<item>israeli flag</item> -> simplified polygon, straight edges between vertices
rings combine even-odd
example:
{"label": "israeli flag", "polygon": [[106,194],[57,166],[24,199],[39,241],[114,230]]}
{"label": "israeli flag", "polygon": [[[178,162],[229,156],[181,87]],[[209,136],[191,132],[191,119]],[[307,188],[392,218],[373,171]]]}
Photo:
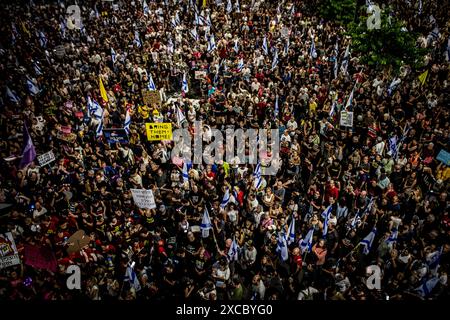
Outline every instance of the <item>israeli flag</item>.
{"label": "israeli flag", "polygon": [[42,69],[41,68],[38,63],[34,61],[33,63],[34,71],[35,69],[35,74],[38,76],[43,75]]}
{"label": "israeli flag", "polygon": [[128,136],[130,135],[130,131],[131,117],[129,108],[127,108],[126,115],[125,119],[124,128]]}
{"label": "israeli flag", "polygon": [[142,47],[142,43],[139,36],[139,33],[136,29],[135,34],[135,35],[133,43],[137,45],[136,46],[139,48]]}
{"label": "israeli flag", "polygon": [[372,247],[373,242],[376,235],[376,227],[374,227],[368,235],[362,240],[361,239],[360,245],[362,245],[364,246],[363,250],[363,254],[368,255]]}
{"label": "israeli flag", "polygon": [[230,261],[238,261],[239,249],[239,247],[236,241],[235,236],[232,243],[232,244],[227,254],[229,262]]}
{"label": "israeli flag", "polygon": [[199,38],[196,27],[194,25],[194,28],[190,30],[190,33],[193,38],[197,41],[199,40]]}
{"label": "israeli flag", "polygon": [[48,41],[45,35],[42,31],[39,31],[38,36],[41,47],[46,48],[47,46]]}
{"label": "israeli flag", "polygon": [[268,49],[267,38],[268,37],[264,36],[263,41],[262,48],[264,52],[265,55],[269,54],[268,53]]}
{"label": "israeli flag", "polygon": [[388,141],[389,145],[389,149],[393,158],[396,158],[397,154],[397,143],[398,139],[397,136],[392,136]]}
{"label": "israeli flag", "polygon": [[289,245],[295,241],[295,220],[293,215],[292,214],[291,220],[288,231],[288,237],[287,242]]}
{"label": "israeli flag", "polygon": [[419,0],[418,9],[418,14],[421,15],[422,13],[422,8],[423,10],[422,6],[423,8],[422,1],[423,0]]}
{"label": "israeli flag", "polygon": [[346,52],[345,50],[344,56],[341,63],[341,70],[344,74],[345,76],[347,73],[348,66],[350,53],[349,50],[349,45],[347,45]]}
{"label": "israeli flag", "polygon": [[314,230],[314,228],[310,228],[310,229],[306,235],[300,242],[299,246],[302,253],[302,255],[305,251],[308,252],[311,250],[312,246],[312,242]]}
{"label": "israeli flag", "polygon": [[388,93],[390,97],[394,91],[401,82],[401,79],[399,78],[395,78],[395,76],[388,88]]}
{"label": "israeli flag", "polygon": [[132,287],[137,291],[141,290],[141,287],[138,279],[136,274],[134,270],[134,267],[135,263],[133,262],[130,264],[128,264],[125,275],[125,277],[124,281],[126,282],[130,282],[131,287]]}
{"label": "israeli flag", "polygon": [[228,0],[226,10],[228,14],[231,13],[232,9],[232,4],[231,0]]}
{"label": "israeli flag", "polygon": [[291,7],[290,13],[292,16],[295,15],[295,7],[293,3]]}
{"label": "israeli flag", "polygon": [[423,283],[422,285],[415,289],[416,292],[423,297],[428,297],[431,293],[432,291],[439,282],[439,277],[435,276],[431,278]]}
{"label": "israeli flag", "polygon": [[100,121],[96,129],[96,137],[102,136],[103,134],[103,111],[102,113],[102,117],[101,115]]}
{"label": "israeli flag", "polygon": [[111,50],[111,58],[114,65],[116,62],[116,53],[112,47]]}
{"label": "israeli flag", "polygon": [[27,78],[27,87],[31,95],[33,96],[37,95],[40,91],[40,90],[35,82],[28,77]]}
{"label": "israeli flag", "polygon": [[337,96],[333,101],[330,112],[329,111],[329,116],[332,117],[333,117],[333,116],[335,113],[337,106]]}
{"label": "israeli flag", "polygon": [[234,48],[233,48],[237,55],[238,51],[239,53],[238,39],[235,39],[234,42]]}
{"label": "israeli flag", "polygon": [[262,182],[261,170],[261,166],[260,162],[258,162],[254,172],[253,175],[255,178],[254,183],[254,187],[258,190]]}
{"label": "israeli flag", "polygon": [[360,213],[361,212],[357,211],[350,224],[351,229],[356,229],[356,227],[360,224],[361,220]]}
{"label": "israeli flag", "polygon": [[149,13],[149,7],[146,1],[147,0],[144,0],[143,3],[143,11],[145,16],[147,16]]}
{"label": "israeli flag", "polygon": [[214,36],[212,33],[211,36],[210,36],[207,49],[208,53],[209,53],[215,49],[216,49],[216,46]]}
{"label": "israeli flag", "polygon": [[236,0],[235,9],[236,7],[236,12],[239,13],[240,11],[240,7],[239,0]]}
{"label": "israeli flag", "polygon": [[200,228],[202,232],[202,237],[205,238],[209,237],[209,230],[212,229],[212,226],[208,211],[206,207],[205,208],[204,213],[200,227]]}
{"label": "israeli flag", "polygon": [[182,86],[182,90],[185,94],[189,92],[188,83],[186,76],[186,73],[183,73]]}
{"label": "israeli flag", "polygon": [[61,20],[60,25],[60,29],[62,38],[65,39],[66,25],[65,21],[63,20]]}
{"label": "israeli flag", "polygon": [[276,95],[274,110],[274,117],[275,119],[278,118],[279,112],[279,108],[278,95]]}
{"label": "israeli flag", "polygon": [[241,72],[244,66],[244,63],[243,58],[241,58],[238,63],[237,70],[239,72]]}
{"label": "israeli flag", "polygon": [[174,52],[174,46],[173,42],[171,38],[169,38],[167,46],[167,51],[171,54],[175,53]]}
{"label": "israeli flag", "polygon": [[317,58],[317,53],[315,45],[314,37],[313,35],[312,40],[310,51],[310,54],[313,59]]}
{"label": "israeli flag", "polygon": [[278,234],[278,238],[276,251],[279,253],[282,260],[283,261],[289,260],[288,259],[288,251],[287,244],[285,236],[283,232],[279,232]]}
{"label": "israeli flag", "polygon": [[284,55],[287,55],[289,51],[290,42],[288,37],[286,40],[286,42],[284,48]]}
{"label": "israeli flag", "polygon": [[443,250],[443,246],[440,246],[442,247],[438,250],[437,250],[426,256],[426,262],[428,265],[430,270],[435,271],[433,272],[437,271],[438,266],[439,266]]}
{"label": "israeli flag", "polygon": [[11,88],[7,87],[6,88],[6,94],[10,101],[17,104],[20,103],[20,99],[17,95],[16,93],[9,89]]}
{"label": "israeli flag", "polygon": [[156,87],[153,80],[151,73],[148,73],[149,77],[149,79],[148,86],[147,86],[150,91],[155,91],[156,89]]}
{"label": "israeli flag", "polygon": [[323,225],[323,234],[321,235],[326,236],[327,234],[328,228],[328,224],[332,210],[332,206],[330,205],[325,209],[326,210],[322,212],[321,216],[324,220]]}
{"label": "israeli flag", "polygon": [[349,110],[348,109],[352,104],[353,99],[354,95],[354,91],[355,87],[354,86],[351,92],[349,97],[345,106],[345,110]]}
{"label": "israeli flag", "polygon": [[182,172],[183,182],[185,183],[189,181],[189,179],[187,163],[186,161],[183,161],[183,167]]}
{"label": "israeli flag", "polygon": [[278,51],[276,48],[272,63],[272,69],[271,69],[272,71],[277,67],[278,63]]}
{"label": "israeli flag", "polygon": [[102,119],[103,115],[103,110],[102,108],[96,100],[92,101],[90,97],[88,95],[87,102],[88,110],[90,114],[94,116],[94,118],[98,120]]}
{"label": "israeli flag", "polygon": [[436,26],[431,32],[428,37],[435,40],[438,40],[440,36],[440,31],[438,26]]}
{"label": "israeli flag", "polygon": [[221,208],[224,209],[230,201],[230,197],[229,188],[227,188],[223,197],[222,201],[220,205]]}
{"label": "israeli flag", "polygon": [[398,230],[397,228],[393,228],[391,232],[391,235],[384,241],[388,244],[392,244],[397,241],[398,235]]}
{"label": "israeli flag", "polygon": [[337,78],[338,74],[338,56],[339,54],[338,41],[336,41],[335,50],[335,54],[334,71],[333,69],[334,73],[334,78]]}
{"label": "israeli flag", "polygon": [[211,27],[212,25],[211,19],[209,13],[208,14],[206,18],[206,23],[208,27]]}

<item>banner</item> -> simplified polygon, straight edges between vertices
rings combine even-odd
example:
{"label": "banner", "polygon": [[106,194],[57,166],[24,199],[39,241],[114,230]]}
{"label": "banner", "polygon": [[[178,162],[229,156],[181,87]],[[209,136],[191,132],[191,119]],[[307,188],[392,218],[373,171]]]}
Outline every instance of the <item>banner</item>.
{"label": "banner", "polygon": [[207,72],[206,74],[206,71],[195,71],[195,79],[200,80],[204,80],[206,76]]}
{"label": "banner", "polygon": [[353,127],[353,112],[347,111],[342,111],[340,117],[340,125],[343,126],[349,127]]}
{"label": "banner", "polygon": [[450,153],[443,149],[442,149],[437,156],[436,159],[440,161],[444,164],[448,166],[450,166]]}
{"label": "banner", "polygon": [[103,129],[103,134],[108,143],[118,143],[116,142],[123,143],[128,143],[128,137],[124,128],[110,128],[106,129]]}
{"label": "banner", "polygon": [[146,127],[147,137],[149,141],[151,141],[172,140],[172,124],[170,123],[146,123]]}
{"label": "banner", "polygon": [[16,246],[11,232],[6,232],[8,233],[0,234],[0,269],[20,264],[20,260]]}
{"label": "banner", "polygon": [[53,152],[52,150],[48,152],[41,155],[37,156],[37,160],[38,160],[40,166],[44,166],[56,160]]}
{"label": "banner", "polygon": [[142,90],[142,93],[144,104],[149,105],[160,105],[161,103],[160,92],[157,90]]}
{"label": "banner", "polygon": [[152,209],[156,208],[154,197],[152,190],[138,189],[131,189],[133,199],[136,205],[140,208],[148,209]]}

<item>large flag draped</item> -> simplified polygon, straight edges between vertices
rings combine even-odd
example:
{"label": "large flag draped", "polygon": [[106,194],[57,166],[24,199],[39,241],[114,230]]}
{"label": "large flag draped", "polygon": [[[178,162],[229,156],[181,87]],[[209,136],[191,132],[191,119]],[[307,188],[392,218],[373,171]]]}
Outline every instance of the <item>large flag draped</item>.
{"label": "large flag draped", "polygon": [[28,129],[25,123],[24,122],[23,132],[24,142],[24,146],[22,154],[22,158],[20,164],[20,168],[23,168],[30,164],[36,157],[36,153],[34,145],[31,137],[28,131]]}
{"label": "large flag draped", "polygon": [[100,76],[99,78],[99,84],[100,94],[102,98],[105,102],[108,102],[109,100],[104,86],[102,80]]}
{"label": "large flag draped", "polygon": [[209,237],[209,230],[212,229],[212,226],[208,211],[206,207],[205,208],[204,213],[200,227],[202,232],[202,237],[205,238]]}
{"label": "large flag draped", "polygon": [[376,228],[374,227],[368,235],[362,240],[361,240],[360,244],[364,246],[363,252],[365,255],[369,254],[370,250],[371,250],[374,239],[376,235]]}

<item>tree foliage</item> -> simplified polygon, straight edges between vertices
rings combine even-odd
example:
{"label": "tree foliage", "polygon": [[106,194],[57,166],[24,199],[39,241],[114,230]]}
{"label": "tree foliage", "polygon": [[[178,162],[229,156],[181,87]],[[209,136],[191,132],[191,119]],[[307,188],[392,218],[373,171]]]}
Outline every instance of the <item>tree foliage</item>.
{"label": "tree foliage", "polygon": [[328,20],[333,21],[344,26],[348,24],[354,20],[354,16],[356,8],[356,0],[323,0],[320,6],[320,12],[323,18]]}

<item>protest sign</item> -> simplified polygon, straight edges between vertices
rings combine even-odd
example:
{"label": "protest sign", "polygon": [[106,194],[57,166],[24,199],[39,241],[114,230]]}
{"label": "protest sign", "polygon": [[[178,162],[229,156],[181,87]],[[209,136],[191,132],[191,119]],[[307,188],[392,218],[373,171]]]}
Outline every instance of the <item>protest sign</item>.
{"label": "protest sign", "polygon": [[0,234],[0,269],[2,269],[11,266],[17,265],[21,263],[15,243],[11,232],[6,232],[8,233]]}
{"label": "protest sign", "polygon": [[148,209],[152,209],[156,208],[154,197],[152,190],[138,189],[131,189],[133,199],[136,205],[140,208]]}
{"label": "protest sign", "polygon": [[440,161],[444,164],[448,166],[450,166],[450,153],[443,149],[442,149],[437,156],[436,159]]}
{"label": "protest sign", "polygon": [[37,156],[37,160],[38,160],[40,166],[44,166],[54,161],[55,161],[55,156],[52,150],[48,152],[41,155]]}
{"label": "protest sign", "polygon": [[347,111],[343,111],[341,112],[340,121],[340,125],[343,126],[349,127],[353,127],[353,112]]}
{"label": "protest sign", "polygon": [[160,96],[160,92],[157,90],[151,90],[153,91],[147,90],[142,90],[142,94],[144,103],[147,105],[158,105],[161,103]]}
{"label": "protest sign", "polygon": [[146,123],[146,127],[147,137],[149,141],[151,141],[172,140],[172,124],[170,123]]}
{"label": "protest sign", "polygon": [[127,143],[128,141],[128,137],[124,128],[106,128],[108,129],[103,129],[103,134],[108,143],[118,143],[116,142],[123,143]]}

